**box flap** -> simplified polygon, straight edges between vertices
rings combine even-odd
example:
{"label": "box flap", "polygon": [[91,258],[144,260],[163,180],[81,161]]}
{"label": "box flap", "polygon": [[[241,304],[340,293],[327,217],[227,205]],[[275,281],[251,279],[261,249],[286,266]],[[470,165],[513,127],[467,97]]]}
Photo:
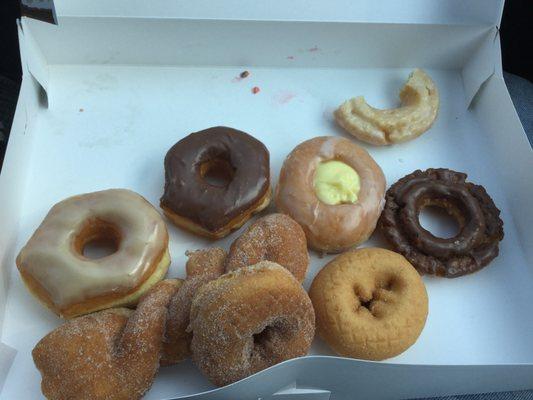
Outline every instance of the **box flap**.
{"label": "box flap", "polygon": [[326,2],[319,0],[271,0],[267,2],[259,2],[244,0],[225,0],[215,2],[211,0],[150,0],[55,0],[57,14],[59,18],[68,16],[129,17],[212,19],[277,20],[362,22],[397,23],[452,24],[499,25],[505,0],[404,0],[400,2],[396,0],[333,0]]}
{"label": "box flap", "polygon": [[468,61],[462,70],[462,75],[467,103],[469,106],[481,87],[493,74],[497,72],[497,67],[501,65],[501,58],[499,52],[499,31],[496,27],[492,27],[487,33],[482,43],[477,50]]}

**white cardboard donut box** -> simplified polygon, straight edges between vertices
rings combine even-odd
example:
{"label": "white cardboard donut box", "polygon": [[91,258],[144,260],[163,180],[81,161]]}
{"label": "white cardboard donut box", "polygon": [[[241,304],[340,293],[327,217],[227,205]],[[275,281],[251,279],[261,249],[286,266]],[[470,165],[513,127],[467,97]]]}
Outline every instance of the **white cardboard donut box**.
{"label": "white cardboard donut box", "polygon": [[[0,181],[0,258],[1,262],[0,331],[0,399],[42,399],[39,376],[30,353],[37,341],[62,322],[42,306],[24,288],[15,266],[15,256],[53,204],[69,196],[109,188],[130,188],[157,205],[164,184],[163,157],[171,145],[191,132],[222,124],[249,132],[269,148],[274,185],[285,156],[301,141],[320,135],[348,135],[334,123],[332,111],[346,99],[362,94],[371,105],[382,108],[397,106],[398,91],[414,67],[424,68],[436,82],[442,99],[439,115],[433,127],[417,140],[389,147],[365,146],[384,171],[388,184],[417,169],[441,167],[467,172],[471,181],[483,185],[501,210],[506,230],[499,257],[478,273],[455,279],[423,277],[429,296],[429,317],[419,340],[403,354],[382,362],[370,362],[336,357],[318,337],[307,357],[290,360],[224,388],[214,388],[189,361],[161,370],[145,399],[388,399],[533,388],[533,154],[510,99],[502,75],[498,28],[504,0],[356,0],[307,0],[252,2],[241,0],[208,1],[55,0],[58,26],[27,18],[18,22],[23,68],[23,82]],[[169,277],[184,276],[185,251],[214,244],[169,225],[172,262]],[[331,257],[320,258],[313,252],[310,271],[304,284],[307,289],[315,274]],[[436,218],[422,222],[436,232],[447,228]],[[364,246],[386,246],[378,232]],[[238,232],[216,243],[227,248]],[[251,73],[246,79],[237,79],[244,69]]]}

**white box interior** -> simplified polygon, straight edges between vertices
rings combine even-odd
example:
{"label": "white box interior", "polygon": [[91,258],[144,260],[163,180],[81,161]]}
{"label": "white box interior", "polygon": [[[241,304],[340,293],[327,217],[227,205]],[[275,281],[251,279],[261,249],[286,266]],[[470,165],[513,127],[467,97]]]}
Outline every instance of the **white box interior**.
{"label": "white box interior", "polygon": [[[157,207],[164,183],[163,158],[169,147],[188,134],[214,125],[226,125],[251,133],[269,148],[274,186],[284,157],[300,142],[319,135],[348,135],[334,123],[332,111],[347,98],[362,94],[372,106],[384,108],[398,105],[397,93],[413,67],[424,67],[439,87],[441,103],[438,119],[430,131],[414,141],[385,148],[364,145],[384,171],[389,185],[413,170],[439,166],[469,173],[469,180],[484,186],[502,212],[505,234],[499,257],[479,273],[451,280],[424,276],[430,300],[430,312],[424,331],[414,346],[388,362],[416,365],[453,365],[532,364],[533,301],[531,256],[520,219],[532,221],[531,209],[514,210],[515,201],[523,202],[528,189],[506,178],[500,148],[487,125],[487,104],[467,108],[478,87],[470,83],[467,67],[478,50],[493,40],[491,28],[480,26],[261,22],[257,21],[207,21],[177,20],[64,18],[59,29],[34,21],[23,21],[24,39],[33,51],[27,63],[34,76],[46,90],[47,102],[32,108],[30,128],[24,131],[24,149],[19,151],[28,172],[10,184],[20,186],[18,230],[2,266],[11,270],[1,341],[18,351],[2,391],[1,398],[38,398],[40,378],[31,358],[31,348],[47,333],[62,322],[44,308],[24,289],[13,259],[53,204],[71,195],[109,188],[128,188],[142,194]],[[161,371],[146,399],[158,399],[189,395],[213,388],[189,361]],[[238,232],[216,243],[186,233],[169,224],[172,263],[168,277],[184,276],[185,250],[217,245],[227,248]],[[317,271],[332,258],[312,254],[312,264],[304,285],[307,289]],[[311,355],[334,355],[320,339],[315,339]],[[377,231],[364,246],[388,247]],[[437,220],[425,221],[433,230],[445,229]],[[252,73],[247,79],[235,79],[245,69]],[[250,91],[254,85],[262,89],[256,96]]]}

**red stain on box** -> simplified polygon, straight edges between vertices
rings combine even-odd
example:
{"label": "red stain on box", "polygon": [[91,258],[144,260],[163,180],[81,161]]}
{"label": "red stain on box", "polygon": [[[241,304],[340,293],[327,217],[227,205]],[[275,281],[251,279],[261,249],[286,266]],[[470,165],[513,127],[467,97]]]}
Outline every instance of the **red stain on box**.
{"label": "red stain on box", "polygon": [[256,94],[260,92],[260,88],[256,86],[251,89],[253,90],[251,90],[253,94]]}
{"label": "red stain on box", "polygon": [[289,92],[282,92],[275,97],[275,102],[278,104],[283,105],[289,103],[296,95],[296,94]]}

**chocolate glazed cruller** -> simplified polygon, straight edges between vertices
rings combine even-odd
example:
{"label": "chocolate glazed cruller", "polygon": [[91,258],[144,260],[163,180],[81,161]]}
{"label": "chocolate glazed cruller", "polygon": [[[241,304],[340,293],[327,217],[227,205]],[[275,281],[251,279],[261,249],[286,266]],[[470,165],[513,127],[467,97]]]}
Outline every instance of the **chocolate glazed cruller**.
{"label": "chocolate glazed cruller", "polygon": [[[498,255],[498,246],[504,235],[503,222],[499,217],[500,211],[482,186],[466,182],[467,174],[446,169],[429,169],[425,171],[418,170],[401,179],[389,188],[386,195],[386,204],[378,224],[385,236],[395,249],[406,257],[416,268],[419,272],[452,278],[475,272],[487,265]],[[427,206],[436,206],[442,208],[457,221],[460,227],[459,233],[451,238],[440,238],[433,235],[421,226],[419,220],[420,211]]]}

